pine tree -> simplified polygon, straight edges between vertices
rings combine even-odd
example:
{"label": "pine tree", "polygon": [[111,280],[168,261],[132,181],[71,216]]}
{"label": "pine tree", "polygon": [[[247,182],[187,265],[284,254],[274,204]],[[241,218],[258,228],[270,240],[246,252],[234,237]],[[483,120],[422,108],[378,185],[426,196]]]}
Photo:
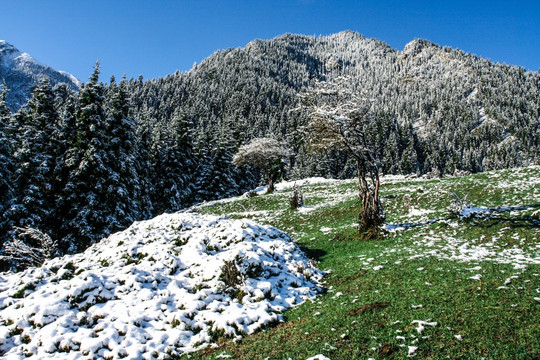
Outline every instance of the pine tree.
{"label": "pine tree", "polygon": [[4,87],[0,92],[0,247],[8,237],[8,232],[11,227],[8,215],[8,210],[10,209],[13,198],[13,161],[11,143],[7,135],[7,128],[12,114],[6,104],[6,91]]}
{"label": "pine tree", "polygon": [[89,78],[89,82],[80,89],[78,101],[79,105],[75,120],[76,138],[73,148],[66,160],[66,164],[70,167],[70,174],[64,190],[68,208],[67,219],[65,223],[63,245],[70,252],[82,250],[101,237],[108,234],[109,223],[108,194],[109,178],[111,173],[109,155],[105,150],[110,142],[110,138],[107,132],[107,125],[104,100],[104,86],[99,81],[99,63],[96,63],[93,74]]}
{"label": "pine tree", "polygon": [[226,130],[222,129],[219,134],[214,135],[211,140],[206,166],[197,185],[200,198],[204,200],[211,200],[219,198],[229,197],[237,194],[239,190],[239,186],[236,182],[236,174],[237,170],[233,167],[232,163],[234,147],[233,140],[230,133]]}
{"label": "pine tree", "polygon": [[35,228],[47,232],[57,225],[54,217],[55,199],[53,184],[54,183],[55,155],[57,150],[55,147],[56,125],[58,121],[58,115],[55,108],[54,97],[49,81],[46,77],[35,88],[26,108],[21,111],[19,116],[22,122],[19,134],[19,147],[15,153],[16,166],[15,183],[16,199],[10,215],[17,226]]}
{"label": "pine tree", "polygon": [[157,213],[176,211],[188,205],[193,202],[194,192],[194,182],[193,177],[195,170],[195,164],[191,134],[191,122],[185,114],[175,112],[170,123],[167,127],[163,124],[158,128],[158,135],[154,142],[153,150],[155,181],[155,193],[152,202]]}
{"label": "pine tree", "polygon": [[56,217],[60,225],[53,229],[52,237],[56,240],[64,238],[69,231],[67,224],[69,222],[70,202],[68,199],[69,193],[66,186],[69,180],[71,171],[73,171],[77,157],[77,149],[75,145],[77,137],[76,117],[78,106],[78,100],[77,95],[66,86],[62,84],[55,89],[55,102],[59,118],[56,137],[57,142],[56,165],[54,172],[55,181],[53,186],[55,195],[55,207]]}
{"label": "pine tree", "polygon": [[139,218],[142,219],[150,219],[154,213],[154,205],[152,201],[152,197],[155,192],[155,183],[154,179],[156,174],[152,165],[151,148],[151,132],[146,124],[142,124],[138,124],[136,137],[137,141],[136,146],[138,150],[136,155],[139,166],[139,176],[141,187],[140,199],[139,199],[141,211]]}
{"label": "pine tree", "polygon": [[109,142],[104,144],[108,162],[105,166],[110,169],[107,181],[106,196],[108,216],[106,220],[109,231],[115,231],[125,227],[141,217],[142,210],[140,201],[141,193],[141,185],[139,175],[140,165],[137,161],[137,145],[135,123],[130,116],[130,107],[125,78],[117,85],[113,77],[108,90],[108,113],[106,127],[106,132]]}

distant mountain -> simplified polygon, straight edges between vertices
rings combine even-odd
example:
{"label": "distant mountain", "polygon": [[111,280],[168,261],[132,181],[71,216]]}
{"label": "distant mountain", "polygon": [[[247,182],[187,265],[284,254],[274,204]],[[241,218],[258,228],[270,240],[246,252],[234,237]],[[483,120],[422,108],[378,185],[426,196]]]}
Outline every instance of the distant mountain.
{"label": "distant mountain", "polygon": [[79,81],[71,74],[61,71],[57,71],[46,65],[41,64],[28,54],[21,52],[12,45],[3,40],[0,40],[0,86],[4,82],[9,90],[6,100],[11,111],[16,111],[21,107],[25,105],[30,96],[35,83],[44,77],[48,77],[53,86],[63,82],[74,90],[77,90],[79,86]]}

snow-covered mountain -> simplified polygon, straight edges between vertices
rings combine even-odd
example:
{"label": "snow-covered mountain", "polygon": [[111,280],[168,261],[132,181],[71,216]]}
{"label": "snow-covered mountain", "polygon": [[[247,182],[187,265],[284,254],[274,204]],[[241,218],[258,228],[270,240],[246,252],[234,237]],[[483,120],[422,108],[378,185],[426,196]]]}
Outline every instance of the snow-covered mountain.
{"label": "snow-covered mountain", "polygon": [[12,111],[16,111],[25,104],[30,96],[35,83],[47,76],[53,86],[61,83],[65,83],[74,90],[77,90],[79,86],[79,80],[69,73],[55,70],[48,66],[40,63],[27,53],[21,52],[12,45],[3,40],[0,40],[0,84],[5,83],[9,91],[6,97],[7,104]]}

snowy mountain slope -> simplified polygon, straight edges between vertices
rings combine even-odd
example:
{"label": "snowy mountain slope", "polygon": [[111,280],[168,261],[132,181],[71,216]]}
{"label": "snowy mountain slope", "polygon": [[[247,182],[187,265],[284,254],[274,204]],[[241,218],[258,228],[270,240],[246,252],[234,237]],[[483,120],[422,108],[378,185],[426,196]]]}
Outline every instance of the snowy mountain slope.
{"label": "snowy mountain slope", "polygon": [[5,81],[6,85],[9,90],[6,99],[9,108],[14,112],[24,105],[30,96],[35,83],[47,76],[53,86],[62,83],[66,84],[76,92],[80,84],[78,80],[72,75],[63,71],[57,71],[46,65],[41,64],[28,54],[21,52],[12,45],[3,40],[0,40],[0,82]]}
{"label": "snowy mountain slope", "polygon": [[230,220],[213,216],[179,213],[163,215],[151,220],[136,223],[126,230],[110,236],[81,254],[50,260],[41,267],[15,274],[7,273],[0,274],[0,352],[6,359],[21,359],[30,354],[43,358],[106,358],[149,359],[169,353],[180,353],[193,350],[222,336],[237,337],[281,320],[280,312],[317,295],[322,272],[316,269],[286,234],[272,227],[258,225],[248,220]]}
{"label": "snowy mountain slope", "polygon": [[[185,73],[176,73],[161,79],[130,82],[130,92],[135,103],[134,116],[142,122],[152,119],[149,127],[168,122],[175,112],[187,114],[198,132],[212,132],[218,126],[224,134],[239,134],[234,141],[239,143],[270,134],[287,140],[294,151],[292,175],[297,178],[330,174],[334,177],[345,178],[353,176],[354,167],[343,167],[333,154],[323,161],[311,157],[297,134],[302,132],[306,117],[298,113],[298,93],[320,81],[346,77],[347,83],[376,113],[378,125],[372,137],[381,137],[374,151],[384,173],[453,173],[456,169],[477,172],[539,163],[538,141],[540,125],[537,106],[540,96],[540,74],[515,66],[502,65],[463,51],[420,39],[412,40],[400,51],[383,42],[349,31],[339,33],[321,37],[287,34],[268,40],[253,40],[244,47],[217,51]],[[317,173],[310,172],[312,168],[322,169]],[[484,119],[491,119],[478,127]]]}

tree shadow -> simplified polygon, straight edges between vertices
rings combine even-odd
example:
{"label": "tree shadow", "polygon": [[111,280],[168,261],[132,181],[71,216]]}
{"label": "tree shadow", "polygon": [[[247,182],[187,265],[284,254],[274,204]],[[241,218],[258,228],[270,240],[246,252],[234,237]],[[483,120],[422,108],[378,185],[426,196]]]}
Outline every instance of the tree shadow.
{"label": "tree shadow", "polygon": [[304,252],[309,259],[315,261],[320,262],[325,255],[327,255],[327,252],[321,249],[313,249],[299,244],[300,249]]}
{"label": "tree shadow", "polygon": [[[540,203],[536,204],[517,206],[504,206],[493,208],[479,208],[469,207],[467,215],[451,212],[451,217],[432,219],[427,221],[416,223],[390,224],[385,224],[385,230],[390,232],[428,225],[444,221],[454,220],[458,220],[474,226],[480,226],[486,228],[490,228],[503,223],[507,223],[513,228],[535,228],[540,227],[540,218],[536,218],[531,216],[512,217],[501,215],[513,211],[519,211],[540,209]],[[471,211],[472,208],[476,210]]]}

